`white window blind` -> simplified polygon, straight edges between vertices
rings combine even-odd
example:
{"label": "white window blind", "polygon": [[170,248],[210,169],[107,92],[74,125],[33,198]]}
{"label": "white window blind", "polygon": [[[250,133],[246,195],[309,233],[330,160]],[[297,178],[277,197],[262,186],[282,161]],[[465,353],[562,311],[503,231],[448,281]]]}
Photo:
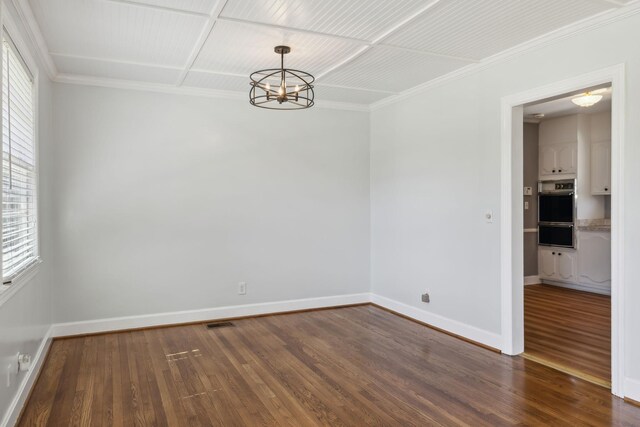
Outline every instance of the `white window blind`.
{"label": "white window blind", "polygon": [[33,79],[14,45],[6,33],[3,33],[2,76],[2,117],[3,121],[2,148],[2,264],[3,283],[8,283],[27,267],[37,260],[38,254],[37,236],[36,175],[36,162],[34,133]]}

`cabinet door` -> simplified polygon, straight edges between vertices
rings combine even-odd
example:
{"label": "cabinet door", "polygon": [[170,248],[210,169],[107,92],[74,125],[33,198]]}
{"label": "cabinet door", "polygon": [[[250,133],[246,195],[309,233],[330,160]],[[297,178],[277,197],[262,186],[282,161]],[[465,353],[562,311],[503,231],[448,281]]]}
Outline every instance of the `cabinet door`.
{"label": "cabinet door", "polygon": [[594,195],[605,195],[611,193],[611,146],[610,141],[593,143],[591,147],[591,193]]}
{"label": "cabinet door", "polygon": [[556,149],[556,173],[563,174],[575,174],[577,169],[577,143],[567,143],[565,144],[559,144],[555,147]]}
{"label": "cabinet door", "polygon": [[552,145],[546,146],[540,146],[539,153],[539,174],[541,177],[555,174],[557,172],[556,165],[556,147]]}
{"label": "cabinet door", "polygon": [[560,250],[555,254],[556,260],[556,274],[558,279],[565,281],[576,282],[577,266],[577,256],[575,252],[569,252]]}
{"label": "cabinet door", "polygon": [[587,232],[581,231],[579,235],[579,254],[578,263],[579,281],[595,285],[610,285],[611,277],[611,246],[610,233],[606,232]]}
{"label": "cabinet door", "polygon": [[539,248],[539,275],[541,278],[554,279],[556,278],[555,251],[547,248]]}

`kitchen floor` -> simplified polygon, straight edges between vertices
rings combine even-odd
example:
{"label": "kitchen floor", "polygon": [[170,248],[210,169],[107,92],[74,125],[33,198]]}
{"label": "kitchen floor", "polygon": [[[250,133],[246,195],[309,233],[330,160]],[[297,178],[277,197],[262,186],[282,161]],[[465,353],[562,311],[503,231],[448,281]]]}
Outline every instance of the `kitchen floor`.
{"label": "kitchen floor", "polygon": [[581,378],[611,388],[611,298],[608,296],[574,290],[548,285],[539,284],[525,286],[524,299],[525,339],[525,357]]}

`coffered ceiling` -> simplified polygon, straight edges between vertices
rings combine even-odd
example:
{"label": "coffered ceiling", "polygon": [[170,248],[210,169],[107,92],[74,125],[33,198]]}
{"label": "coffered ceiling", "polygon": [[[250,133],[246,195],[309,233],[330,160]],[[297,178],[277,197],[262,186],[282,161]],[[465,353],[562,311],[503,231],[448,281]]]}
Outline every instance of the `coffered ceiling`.
{"label": "coffered ceiling", "polygon": [[258,69],[278,67],[280,58],[272,51],[274,46],[284,44],[291,46],[292,52],[285,59],[286,66],[307,71],[317,76],[316,96],[318,100],[368,105],[468,65],[480,62],[500,52],[570,24],[631,3],[635,0],[273,0],[19,0],[20,6],[35,17],[31,31],[41,34],[42,45],[51,57],[57,77],[112,82],[136,82],[157,87],[179,87],[210,92],[224,91],[245,93],[249,91],[248,75]]}

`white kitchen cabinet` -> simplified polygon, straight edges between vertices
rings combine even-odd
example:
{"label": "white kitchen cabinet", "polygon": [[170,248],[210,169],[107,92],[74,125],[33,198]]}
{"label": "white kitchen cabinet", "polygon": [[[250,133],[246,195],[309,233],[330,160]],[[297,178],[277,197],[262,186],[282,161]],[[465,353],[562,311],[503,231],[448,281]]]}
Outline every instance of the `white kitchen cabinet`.
{"label": "white kitchen cabinet", "polygon": [[596,142],[591,145],[591,195],[611,195],[611,141],[602,141],[600,142]]}
{"label": "white kitchen cabinet", "polygon": [[575,175],[577,168],[577,142],[544,145],[540,145],[539,154],[539,174],[541,179],[552,178],[558,175]]}
{"label": "white kitchen cabinet", "polygon": [[611,282],[611,243],[610,232],[606,231],[580,231],[578,237],[579,252],[578,263],[578,279],[580,283],[610,292]]}
{"label": "white kitchen cabinet", "polygon": [[541,279],[546,279],[555,281],[572,282],[577,282],[577,255],[576,251],[571,249],[544,247],[539,247],[539,275]]}
{"label": "white kitchen cabinet", "polygon": [[556,268],[555,265],[555,252],[550,249],[546,248],[539,248],[539,260],[538,264],[539,276],[542,278],[547,278],[551,279],[555,277]]}

